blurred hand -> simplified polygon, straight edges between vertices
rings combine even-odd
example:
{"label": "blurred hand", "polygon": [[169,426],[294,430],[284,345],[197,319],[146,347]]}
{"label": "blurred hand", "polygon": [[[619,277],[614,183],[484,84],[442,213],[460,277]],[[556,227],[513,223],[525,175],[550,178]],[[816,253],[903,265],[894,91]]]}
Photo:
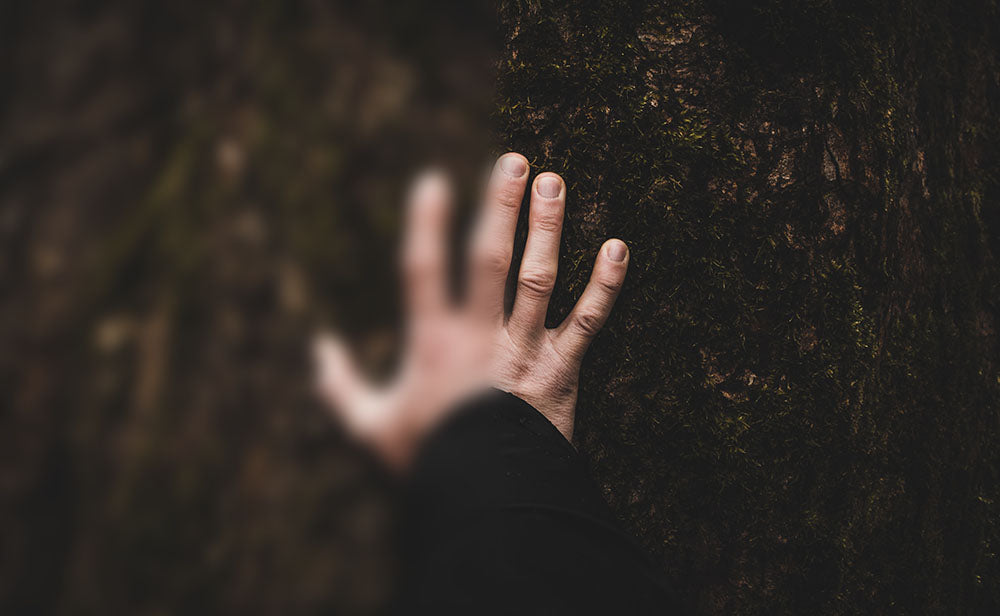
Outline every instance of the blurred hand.
{"label": "blurred hand", "polygon": [[402,263],[407,313],[405,348],[398,374],[385,386],[375,387],[361,377],[343,344],[332,336],[322,336],[315,345],[320,395],[353,435],[372,447],[385,462],[397,468],[405,466],[422,437],[463,398],[493,386],[522,398],[547,417],[568,440],[572,440],[580,364],[588,345],[606,321],[626,274],[629,250],[621,240],[608,240],[600,249],[590,281],[570,315],[556,329],[545,328],[545,316],[556,277],[566,193],[565,183],[555,173],[541,173],[534,181],[530,198],[528,234],[511,315],[504,312],[504,291],[513,252],[516,222],[529,174],[527,160],[517,153],[501,156],[492,173],[470,247],[466,291],[462,301],[453,303],[448,286],[447,241],[452,195],[445,176],[427,173],[417,181],[409,199]]}

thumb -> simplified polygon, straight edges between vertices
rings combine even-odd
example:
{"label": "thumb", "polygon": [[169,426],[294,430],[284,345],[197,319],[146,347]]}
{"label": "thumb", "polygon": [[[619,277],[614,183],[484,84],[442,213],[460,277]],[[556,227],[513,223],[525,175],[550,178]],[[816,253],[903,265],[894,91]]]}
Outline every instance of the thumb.
{"label": "thumb", "polygon": [[315,386],[321,399],[330,406],[333,413],[343,419],[355,412],[371,392],[368,384],[360,374],[355,363],[342,339],[332,333],[321,333],[314,338],[312,346],[315,369]]}

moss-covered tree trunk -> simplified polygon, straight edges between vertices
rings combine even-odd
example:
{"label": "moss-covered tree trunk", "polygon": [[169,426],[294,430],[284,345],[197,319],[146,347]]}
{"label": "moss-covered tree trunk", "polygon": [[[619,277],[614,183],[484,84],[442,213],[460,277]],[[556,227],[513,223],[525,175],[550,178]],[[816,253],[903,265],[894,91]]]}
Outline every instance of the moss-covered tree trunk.
{"label": "moss-covered tree trunk", "polygon": [[[997,613],[1000,609],[1000,313],[1000,128],[1000,16],[995,1],[676,0],[607,2],[503,2],[495,148],[516,149],[567,178],[570,199],[554,321],[562,317],[582,288],[601,239],[619,235],[631,244],[631,273],[614,315],[587,357],[580,407],[578,441],[618,513],[649,550],[688,606],[710,614]],[[372,467],[309,401],[303,343],[319,316],[378,340],[394,319],[398,195],[424,142],[460,152],[473,132],[440,104],[470,91],[455,74],[485,77],[471,59],[491,44],[459,11],[400,1],[48,2],[0,2],[0,549],[0,613],[373,613],[383,604],[388,581],[386,497]]]}
{"label": "moss-covered tree trunk", "polygon": [[633,253],[628,282],[610,323],[590,352],[583,379],[578,437],[615,507],[652,552],[688,604],[711,613],[987,613],[1000,607],[1000,426],[998,238],[1000,234],[1000,14],[995,3],[819,1],[590,2],[571,6],[548,2],[504,2],[501,12],[505,36],[498,120],[501,147],[523,151],[537,168],[560,171],[569,182],[568,222],[555,317],[562,316],[582,287],[596,247],[607,235],[625,238]]}

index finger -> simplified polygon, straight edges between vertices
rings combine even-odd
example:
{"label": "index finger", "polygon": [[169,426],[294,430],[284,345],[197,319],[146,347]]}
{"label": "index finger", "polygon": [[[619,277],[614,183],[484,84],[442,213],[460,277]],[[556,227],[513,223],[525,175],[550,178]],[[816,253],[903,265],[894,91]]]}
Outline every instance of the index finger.
{"label": "index finger", "polygon": [[528,162],[521,154],[507,153],[497,161],[488,184],[486,196],[477,226],[474,232],[471,254],[469,289],[469,301],[474,311],[490,318],[502,318],[505,287],[512,257],[514,240],[518,216],[528,176]]}

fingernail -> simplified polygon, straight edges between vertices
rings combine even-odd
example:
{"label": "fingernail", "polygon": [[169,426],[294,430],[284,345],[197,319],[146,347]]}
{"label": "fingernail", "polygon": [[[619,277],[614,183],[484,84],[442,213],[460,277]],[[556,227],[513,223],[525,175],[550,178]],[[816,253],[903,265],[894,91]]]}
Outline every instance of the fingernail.
{"label": "fingernail", "polygon": [[608,255],[611,260],[617,262],[622,262],[626,258],[627,252],[627,247],[622,241],[614,241],[609,246],[608,251]]}
{"label": "fingernail", "polygon": [[521,157],[514,155],[506,155],[501,160],[501,166],[504,171],[510,175],[516,177],[521,177],[525,172],[527,167],[524,161]]}
{"label": "fingernail", "polygon": [[557,177],[549,176],[544,176],[539,180],[537,190],[540,195],[547,198],[555,198],[560,194],[562,187],[562,182]]}

